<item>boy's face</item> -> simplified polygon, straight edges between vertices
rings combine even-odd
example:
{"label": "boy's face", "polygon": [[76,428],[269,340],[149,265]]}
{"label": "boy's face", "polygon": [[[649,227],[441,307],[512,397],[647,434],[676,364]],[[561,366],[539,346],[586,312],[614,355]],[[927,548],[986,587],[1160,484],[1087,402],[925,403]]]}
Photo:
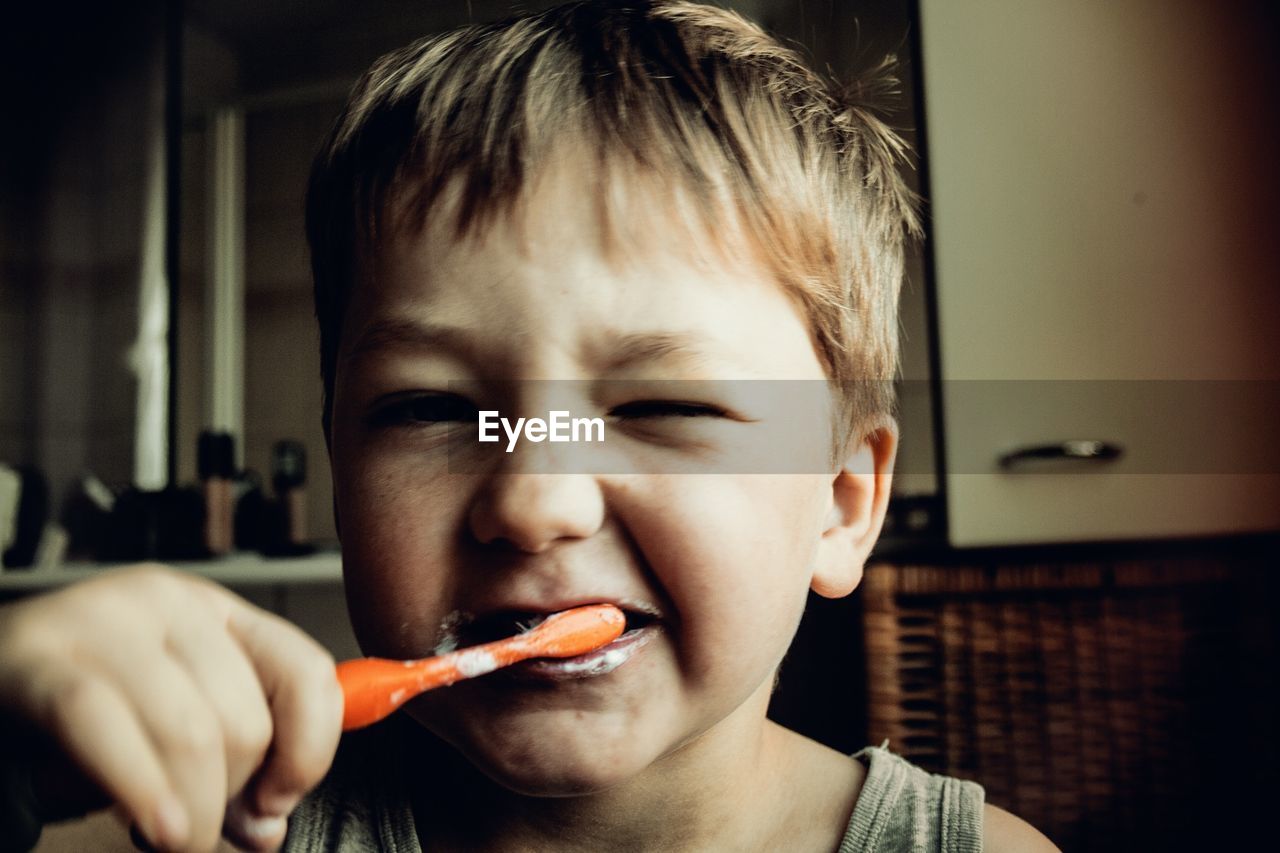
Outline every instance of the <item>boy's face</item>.
{"label": "boy's face", "polygon": [[[707,732],[752,732],[763,717],[775,669],[790,643],[811,583],[837,589],[861,559],[838,531],[847,514],[835,465],[826,474],[674,473],[595,473],[573,445],[521,442],[511,454],[492,451],[497,466],[473,473],[450,472],[444,420],[474,418],[474,408],[499,409],[506,418],[544,416],[551,407],[606,418],[609,440],[637,459],[696,457],[711,445],[766,434],[778,412],[646,409],[643,400],[668,398],[661,380],[825,380],[803,319],[777,286],[751,262],[700,259],[696,238],[673,227],[617,259],[605,259],[595,208],[571,169],[558,169],[539,183],[524,214],[459,243],[441,226],[382,246],[372,282],[356,291],[347,312],[335,382],[331,449],[352,619],[366,654],[402,658],[430,656],[442,638],[442,622],[462,623],[463,645],[503,628],[501,614],[551,611],[602,600],[622,605],[637,626],[598,675],[555,666],[500,673],[429,693],[409,704],[411,714],[513,790],[535,794],[580,794],[630,779],[686,744],[713,742]],[[813,454],[807,471],[821,471],[830,449],[830,410],[797,420],[813,432],[795,436],[791,452]],[[549,404],[543,379],[572,379],[574,402]],[[493,380],[510,380],[500,402],[485,398]]]}

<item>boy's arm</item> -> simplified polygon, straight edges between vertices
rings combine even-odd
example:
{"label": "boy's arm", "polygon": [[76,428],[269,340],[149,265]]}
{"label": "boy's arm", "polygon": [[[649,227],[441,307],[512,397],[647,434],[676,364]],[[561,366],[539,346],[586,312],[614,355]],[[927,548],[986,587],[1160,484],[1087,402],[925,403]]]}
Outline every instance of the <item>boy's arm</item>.
{"label": "boy's arm", "polygon": [[88,790],[117,805],[153,846],[164,849],[211,849],[222,832],[245,849],[272,849],[283,840],[288,812],[328,771],[341,730],[342,700],[330,656],[299,629],[206,581],[157,566],[105,572],[101,577],[49,594],[0,608],[0,712],[34,729],[54,750],[36,761],[33,779],[36,799],[46,803]]}
{"label": "boy's arm", "polygon": [[1027,822],[1000,808],[988,804],[984,806],[983,819],[983,853],[1061,853],[1060,849],[1041,833]]}

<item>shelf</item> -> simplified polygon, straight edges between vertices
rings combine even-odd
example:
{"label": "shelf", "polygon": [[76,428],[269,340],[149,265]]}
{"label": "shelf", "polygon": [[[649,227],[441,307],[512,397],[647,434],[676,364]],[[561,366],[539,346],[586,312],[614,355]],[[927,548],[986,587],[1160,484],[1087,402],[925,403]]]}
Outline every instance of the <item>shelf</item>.
{"label": "shelf", "polygon": [[[316,584],[341,584],[342,577],[340,553],[335,551],[294,558],[266,558],[256,554],[237,554],[214,560],[167,563],[173,568],[199,575],[224,585],[233,587]],[[0,570],[0,592],[37,592],[93,577],[106,570],[124,565],[89,562],[67,562],[55,568]]]}

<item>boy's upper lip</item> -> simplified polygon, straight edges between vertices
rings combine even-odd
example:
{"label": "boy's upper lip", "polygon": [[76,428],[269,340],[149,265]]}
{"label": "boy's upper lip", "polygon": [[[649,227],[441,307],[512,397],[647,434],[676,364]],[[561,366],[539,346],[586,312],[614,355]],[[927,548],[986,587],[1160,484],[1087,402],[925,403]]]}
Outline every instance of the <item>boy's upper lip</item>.
{"label": "boy's upper lip", "polygon": [[514,613],[546,615],[591,604],[611,604],[624,611],[663,620],[675,615],[661,589],[650,582],[641,563],[634,564],[615,553],[603,553],[598,550],[568,553],[561,547],[549,553],[517,559],[495,559],[500,556],[488,550],[476,555],[479,571],[469,577],[475,580],[457,591],[456,606],[473,617],[468,622]]}
{"label": "boy's upper lip", "polygon": [[645,614],[661,620],[664,615],[662,609],[651,602],[641,598],[603,594],[573,594],[573,595],[514,597],[480,603],[465,609],[477,619],[497,613],[518,612],[549,614],[578,607],[599,604],[611,604],[622,610]]}

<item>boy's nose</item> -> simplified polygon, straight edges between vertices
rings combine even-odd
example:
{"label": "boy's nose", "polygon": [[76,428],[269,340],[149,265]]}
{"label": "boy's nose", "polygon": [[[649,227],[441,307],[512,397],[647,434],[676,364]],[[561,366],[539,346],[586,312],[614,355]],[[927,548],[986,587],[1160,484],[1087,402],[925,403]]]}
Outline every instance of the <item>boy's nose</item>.
{"label": "boy's nose", "polygon": [[526,553],[540,553],[561,540],[588,538],[600,529],[604,519],[604,501],[599,485],[591,475],[576,473],[513,473],[503,472],[492,477],[477,496],[469,514],[469,523],[472,534],[483,544],[507,543]]}

